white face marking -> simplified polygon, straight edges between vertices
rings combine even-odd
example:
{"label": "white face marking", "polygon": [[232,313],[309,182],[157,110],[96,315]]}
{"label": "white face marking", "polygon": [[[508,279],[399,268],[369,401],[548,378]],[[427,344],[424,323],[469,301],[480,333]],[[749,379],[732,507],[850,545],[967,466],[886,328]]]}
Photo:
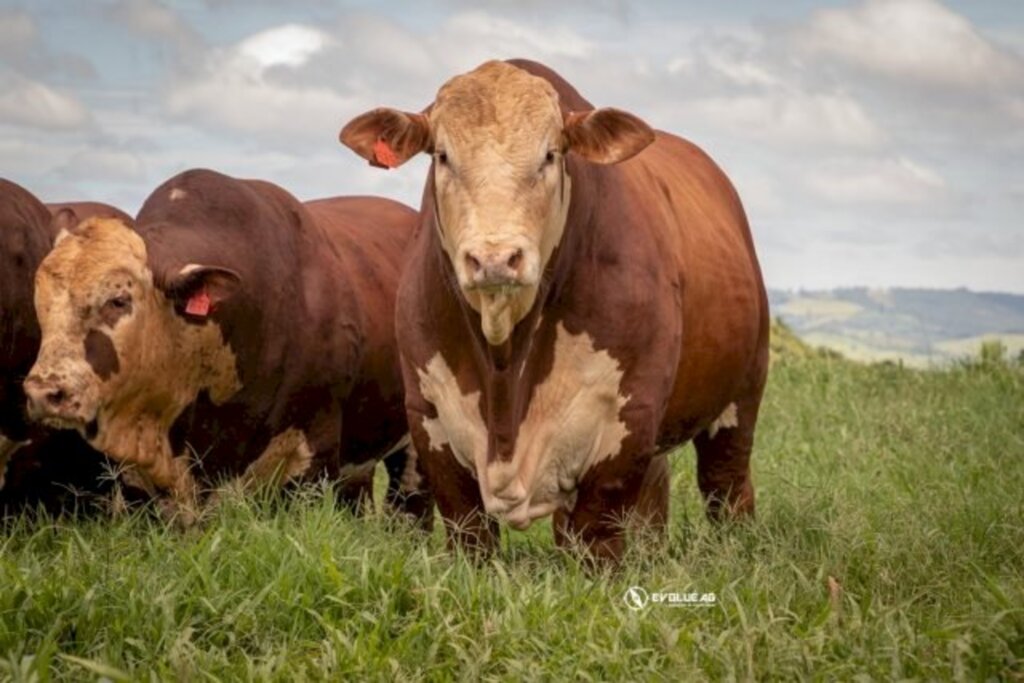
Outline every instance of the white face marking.
{"label": "white face marking", "polygon": [[714,439],[719,430],[724,429],[734,428],[738,426],[738,413],[736,403],[730,403],[723,411],[721,415],[713,421],[707,430],[709,438]]}
{"label": "white face marking", "polygon": [[549,82],[503,62],[488,62],[472,72],[455,77],[441,88],[429,117],[438,159],[434,166],[437,217],[441,241],[456,274],[465,299],[481,316],[482,331],[490,344],[497,345],[505,342],[515,325],[528,313],[537,295],[540,277],[564,231],[571,194],[570,179],[563,164],[562,117],[556,92]]}
{"label": "white face marking", "polygon": [[185,198],[188,194],[183,189],[177,188],[173,188],[168,196],[171,201],[177,201]]}
{"label": "white face marking", "polygon": [[260,456],[248,466],[243,476],[245,487],[268,485],[278,487],[290,480],[300,477],[308,471],[314,454],[303,431],[295,428],[290,428],[274,436]]}
{"label": "white face marking", "polygon": [[437,410],[438,418],[423,420],[433,450],[448,444],[458,461],[476,476],[486,511],[506,519],[514,528],[527,528],[532,521],[572,504],[578,480],[594,465],[618,454],[629,431],[618,415],[629,399],[620,393],[623,371],[607,351],[596,351],[589,334],[571,335],[561,324],[557,326],[554,359],[550,375],[536,387],[519,430],[512,460],[487,464],[487,431],[479,409],[479,391],[463,395],[443,358],[438,353],[419,374],[422,394]]}
{"label": "white face marking", "polygon": [[[117,220],[89,219],[46,256],[36,275],[36,308],[43,334],[40,350],[32,374],[44,377],[55,373],[73,389],[81,407],[72,426],[83,430],[87,421],[98,419],[99,432],[89,443],[116,461],[139,466],[140,476],[179,499],[191,496],[194,485],[186,457],[175,457],[168,440],[168,431],[175,420],[203,389],[208,390],[212,401],[220,405],[241,388],[235,356],[216,325],[191,325],[180,319],[163,293],[155,286],[147,262],[147,247],[139,235]],[[120,369],[107,378],[99,377],[86,360],[84,342],[88,331],[101,330],[114,346]],[[112,294],[131,293],[131,311],[111,322],[102,317],[103,306]]]}
{"label": "white face marking", "polygon": [[0,434],[0,490],[3,489],[5,482],[5,475],[7,464],[15,453],[20,448],[31,443],[31,441],[14,441]]}

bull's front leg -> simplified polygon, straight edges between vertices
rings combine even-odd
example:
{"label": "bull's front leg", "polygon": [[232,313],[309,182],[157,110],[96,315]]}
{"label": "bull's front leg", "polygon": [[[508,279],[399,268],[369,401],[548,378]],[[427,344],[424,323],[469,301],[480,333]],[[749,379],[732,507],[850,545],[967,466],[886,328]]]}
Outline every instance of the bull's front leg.
{"label": "bull's front leg", "polygon": [[600,563],[618,564],[626,549],[627,536],[631,531],[634,535],[663,540],[667,523],[670,479],[666,452],[656,453],[653,441],[653,429],[643,429],[648,425],[657,424],[653,419],[637,420],[630,422],[632,431],[617,455],[598,463],[585,473],[578,486],[575,503],[571,509],[557,511],[554,520],[555,541],[561,548],[579,543],[590,558]]}
{"label": "bull's front leg", "polygon": [[388,476],[388,484],[386,494],[386,502],[389,509],[408,518],[421,529],[428,532],[433,529],[434,513],[434,503],[432,495],[426,485],[426,479],[416,450],[412,443],[410,435],[402,445],[383,459]]}
{"label": "bull's front leg", "polygon": [[410,411],[409,420],[413,445],[418,455],[421,472],[425,477],[425,486],[431,493],[444,521],[450,547],[463,549],[482,557],[492,554],[497,548],[501,536],[497,521],[486,513],[477,480],[455,457],[448,445],[431,448],[430,440],[422,425],[424,416]]}

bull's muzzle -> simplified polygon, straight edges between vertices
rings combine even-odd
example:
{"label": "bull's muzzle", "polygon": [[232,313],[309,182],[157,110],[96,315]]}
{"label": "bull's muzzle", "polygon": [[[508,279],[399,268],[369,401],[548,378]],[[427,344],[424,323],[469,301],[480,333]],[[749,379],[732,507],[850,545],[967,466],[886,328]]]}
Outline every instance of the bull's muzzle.
{"label": "bull's muzzle", "polygon": [[490,289],[525,286],[526,260],[523,249],[518,247],[492,248],[483,249],[465,249],[461,257],[468,288],[477,289]]}
{"label": "bull's muzzle", "polygon": [[28,402],[28,414],[31,420],[47,422],[72,423],[82,422],[86,421],[82,413],[82,404],[67,382],[63,382],[58,376],[51,374],[44,377],[37,374],[31,374],[25,380],[23,386]]}

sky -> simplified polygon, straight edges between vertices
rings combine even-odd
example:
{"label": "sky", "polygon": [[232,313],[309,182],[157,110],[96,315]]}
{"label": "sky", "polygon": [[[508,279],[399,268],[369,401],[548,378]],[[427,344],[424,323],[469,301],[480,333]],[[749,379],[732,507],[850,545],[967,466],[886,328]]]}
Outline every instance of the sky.
{"label": "sky", "polygon": [[523,57],[547,63],[596,105],[627,109],[657,128],[683,136],[707,150],[732,179],[747,210],[767,283],[774,288],[815,289],[843,286],[965,288],[1024,293],[1024,0],[699,1],[531,0],[385,2],[312,0],[0,0],[0,173],[48,201],[91,199],[110,202],[133,213],[158,184],[187,168],[208,167],[236,176],[271,179],[302,199],[341,194],[379,194],[418,206],[427,167],[425,156],[391,172],[372,168],[337,142],[337,133],[347,120],[378,105],[420,111],[446,80],[489,59]]}

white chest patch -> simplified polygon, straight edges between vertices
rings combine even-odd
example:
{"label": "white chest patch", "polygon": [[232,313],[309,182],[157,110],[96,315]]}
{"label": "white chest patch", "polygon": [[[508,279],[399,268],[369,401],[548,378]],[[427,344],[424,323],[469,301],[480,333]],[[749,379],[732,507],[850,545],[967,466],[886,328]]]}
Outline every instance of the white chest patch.
{"label": "white chest patch", "polygon": [[512,460],[487,464],[488,433],[480,411],[480,391],[462,395],[452,371],[438,352],[419,373],[421,394],[434,406],[439,416],[423,421],[433,450],[448,444],[458,461],[477,477],[485,509],[517,528],[527,528],[532,521],[572,504],[577,483],[592,465],[618,454],[629,431],[618,415],[629,398],[620,394],[623,371],[607,351],[597,351],[589,334],[571,335],[561,324],[557,326],[553,365],[549,376],[536,387],[517,435]]}

